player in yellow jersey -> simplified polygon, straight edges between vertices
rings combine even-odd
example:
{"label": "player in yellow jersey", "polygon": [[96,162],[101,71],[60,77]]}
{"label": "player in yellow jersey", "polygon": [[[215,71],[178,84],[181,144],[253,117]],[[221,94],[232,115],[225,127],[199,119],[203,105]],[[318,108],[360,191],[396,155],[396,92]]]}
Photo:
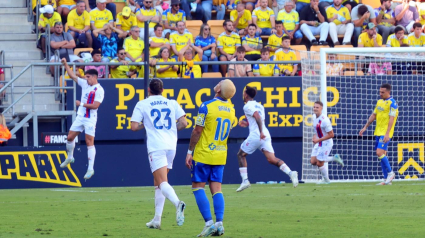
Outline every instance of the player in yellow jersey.
{"label": "player in yellow jersey", "polygon": [[391,181],[395,178],[395,174],[392,170],[389,162],[387,156],[387,151],[388,145],[394,133],[394,129],[398,115],[398,106],[395,100],[390,96],[391,88],[391,84],[382,84],[379,91],[381,99],[377,103],[375,108],[372,114],[369,118],[365,126],[360,130],[359,135],[363,137],[363,134],[366,130],[369,125],[376,119],[376,125],[374,134],[376,138],[375,145],[376,154],[381,161],[381,165],[383,173],[384,178],[384,182],[379,183],[376,185],[391,185]]}
{"label": "player in yellow jersey", "polygon": [[90,15],[85,9],[86,6],[84,1],[78,1],[76,8],[69,12],[67,24],[68,24],[68,32],[73,36],[77,46],[80,45],[91,48],[92,46],[92,40],[90,28]]}
{"label": "player in yellow jersey", "polygon": [[398,25],[395,29],[394,34],[389,35],[389,36],[386,43],[386,47],[399,47],[404,44],[408,44],[408,38],[405,34],[404,36],[404,31],[403,27],[399,26]]}
{"label": "player in yellow jersey", "polygon": [[[192,190],[196,200],[199,209],[205,221],[205,227],[198,237],[205,237],[211,235],[224,235],[223,221],[224,211],[224,198],[221,189],[224,168],[227,158],[227,140],[233,123],[236,119],[235,114],[235,110],[229,100],[234,96],[236,89],[232,81],[228,79],[219,82],[214,88],[215,96],[212,100],[205,102],[200,106],[196,122],[196,126],[192,133],[186,159],[186,166],[191,169],[192,179]],[[210,209],[210,205],[204,189],[206,182],[209,182],[209,187],[213,198],[214,210],[216,217],[216,222],[214,225]],[[193,157],[192,156],[193,150],[195,150]]]}

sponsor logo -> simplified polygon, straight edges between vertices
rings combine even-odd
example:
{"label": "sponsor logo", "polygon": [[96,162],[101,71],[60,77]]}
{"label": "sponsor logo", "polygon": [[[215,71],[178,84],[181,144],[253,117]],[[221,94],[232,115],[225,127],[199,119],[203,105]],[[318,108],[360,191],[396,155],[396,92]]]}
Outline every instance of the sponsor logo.
{"label": "sponsor logo", "polygon": [[424,168],[418,164],[420,162],[425,163],[424,154],[424,143],[399,143],[397,147],[398,155],[398,163],[400,166],[398,173],[406,179],[417,179],[419,174],[420,175],[424,173]]}
{"label": "sponsor logo", "polygon": [[209,146],[210,151],[211,150],[215,150],[216,149],[216,145],[213,143],[212,142]]}

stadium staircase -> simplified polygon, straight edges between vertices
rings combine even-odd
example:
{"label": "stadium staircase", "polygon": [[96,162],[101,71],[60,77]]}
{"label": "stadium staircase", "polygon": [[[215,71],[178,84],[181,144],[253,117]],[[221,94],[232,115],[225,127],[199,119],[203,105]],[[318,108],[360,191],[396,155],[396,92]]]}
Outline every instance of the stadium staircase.
{"label": "stadium staircase", "polygon": [[[41,51],[36,46],[36,34],[32,33],[33,29],[33,24],[29,21],[27,4],[27,0],[0,0],[0,51],[4,51],[5,55],[5,60],[4,65],[12,65],[12,77],[15,77],[24,70],[24,68],[33,63],[44,63]],[[31,94],[31,91],[24,96],[24,93],[31,89],[31,66],[7,89],[6,97],[2,105],[6,106],[13,105],[13,110],[9,110],[3,113],[8,121],[8,125],[11,130],[12,134],[16,133],[19,129],[28,127],[28,122],[34,119],[34,115],[38,113],[40,120],[48,119],[60,119],[60,111],[61,105],[56,96],[58,90],[54,89],[44,89],[34,90],[34,100]],[[35,86],[54,86],[55,84],[53,77],[46,73],[46,66],[33,67],[33,78]],[[6,81],[12,81],[9,71],[5,69]],[[34,101],[34,110],[32,109],[33,99]],[[17,100],[22,96],[21,100]]]}

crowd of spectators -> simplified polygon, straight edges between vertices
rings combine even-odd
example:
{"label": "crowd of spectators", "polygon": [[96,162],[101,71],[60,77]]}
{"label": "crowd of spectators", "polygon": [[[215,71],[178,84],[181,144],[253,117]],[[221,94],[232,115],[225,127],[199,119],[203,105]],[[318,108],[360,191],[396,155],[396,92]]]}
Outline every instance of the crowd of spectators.
{"label": "crowd of spectators", "polygon": [[[40,16],[38,27],[40,32],[39,45],[45,54],[46,28],[47,24],[51,26],[50,46],[52,55],[51,61],[57,60],[53,53],[58,49],[61,57],[67,54],[70,61],[84,61],[73,53],[74,47],[88,47],[94,49],[91,57],[94,62],[121,62],[123,66],[111,66],[110,71],[112,78],[126,78],[143,73],[142,67],[128,66],[129,62],[140,62],[144,60],[144,50],[149,50],[149,59],[150,65],[157,77],[169,77],[200,78],[204,72],[220,72],[222,76],[296,76],[300,68],[297,64],[261,64],[260,61],[294,61],[299,60],[291,45],[304,44],[308,47],[319,45],[351,45],[355,47],[400,47],[404,46],[421,47],[425,45],[425,35],[423,31],[425,20],[425,7],[415,1],[403,0],[380,0],[381,6],[374,9],[369,5],[347,0],[227,0],[173,0],[165,1],[143,0],[128,0],[128,5],[117,14],[115,4],[109,0],[41,0]],[[216,19],[223,20],[223,32],[216,37],[211,34],[211,27],[208,22],[214,9]],[[387,64],[379,65],[369,64],[366,73],[377,74],[393,72]],[[198,35],[192,35],[186,27],[187,20],[202,20],[204,24],[200,28]],[[195,65],[194,62],[247,61],[258,61],[258,64],[231,64]],[[343,69],[340,64],[328,64],[328,75],[343,75]],[[187,66],[156,65],[160,62],[187,62]],[[150,21],[148,35],[144,32],[145,21]],[[145,41],[149,41],[149,48],[145,48]],[[108,77],[103,70],[102,77]],[[227,10],[229,19],[225,19]]]}

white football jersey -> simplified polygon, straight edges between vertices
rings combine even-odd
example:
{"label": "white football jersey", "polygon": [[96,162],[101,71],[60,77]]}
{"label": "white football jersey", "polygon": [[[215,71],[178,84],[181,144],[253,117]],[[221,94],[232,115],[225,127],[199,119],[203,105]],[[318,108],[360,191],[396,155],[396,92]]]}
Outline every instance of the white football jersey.
{"label": "white football jersey", "polygon": [[[82,87],[82,89],[81,102],[85,104],[93,104],[95,100],[96,101],[102,103],[102,102],[104,98],[104,89],[99,83],[91,86],[87,84],[87,80],[80,78],[78,78],[78,85]],[[90,109],[80,106],[79,107],[76,115],[95,120],[97,120],[97,113],[98,109]]]}
{"label": "white football jersey", "polygon": [[134,109],[131,121],[140,123],[143,122],[147,135],[147,143],[148,153],[160,150],[176,150],[177,142],[177,133],[176,120],[185,115],[184,111],[178,103],[174,100],[170,100],[160,95],[153,96],[150,96],[146,99],[138,102]]}
{"label": "white football jersey", "polygon": [[252,100],[247,102],[243,108],[246,117],[249,124],[249,126],[250,136],[255,135],[260,136],[260,132],[256,121],[254,117],[253,116],[256,111],[258,112],[262,120],[262,128],[263,134],[267,137],[271,136],[270,135],[268,129],[266,128],[265,121],[265,111],[263,106],[254,100]]}
{"label": "white football jersey", "polygon": [[[325,115],[323,115],[323,114],[318,117],[316,117],[316,114],[313,114],[313,125],[315,133],[315,135],[319,138],[321,138],[325,136],[331,131],[333,130],[330,119]],[[319,146],[321,146],[325,143],[328,147],[329,146],[333,145],[333,139],[331,138],[325,141],[319,142]]]}

